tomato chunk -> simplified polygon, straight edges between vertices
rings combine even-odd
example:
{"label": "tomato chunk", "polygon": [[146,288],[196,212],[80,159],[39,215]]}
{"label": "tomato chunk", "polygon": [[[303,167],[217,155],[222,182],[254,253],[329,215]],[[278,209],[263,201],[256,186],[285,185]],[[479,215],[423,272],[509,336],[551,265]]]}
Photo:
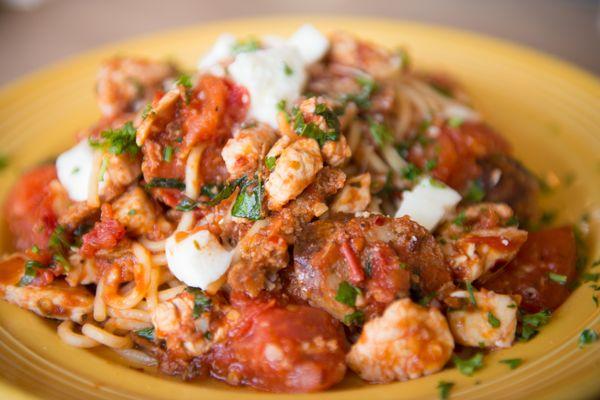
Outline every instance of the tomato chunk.
{"label": "tomato chunk", "polygon": [[340,324],[323,311],[312,307],[291,305],[283,306],[261,302],[239,310],[244,319],[230,332],[230,336],[225,343],[216,345],[211,356],[212,373],[232,384],[244,384],[263,390],[275,392],[308,392],[326,389],[338,382],[344,377],[346,369],[344,361],[346,346],[343,329]]}
{"label": "tomato chunk", "polygon": [[91,231],[85,234],[82,238],[83,244],[81,248],[81,254],[87,257],[91,257],[95,255],[96,252],[102,249],[111,249],[117,246],[119,242],[125,235],[126,231],[123,225],[113,218],[113,213],[112,208],[107,204],[102,205],[101,220],[95,224]]}
{"label": "tomato chunk", "polygon": [[[519,294],[522,298],[521,307],[529,312],[536,312],[547,309],[553,310],[559,307],[570,294],[569,285],[576,279],[576,246],[574,234],[571,227],[561,227],[530,233],[527,240],[511,263],[483,285],[487,289],[506,294]],[[562,278],[557,276],[563,276],[567,279],[564,284],[556,281]],[[551,274],[556,274],[554,281],[551,277]]]}
{"label": "tomato chunk", "polygon": [[53,208],[55,196],[48,184],[52,180],[56,179],[56,170],[54,165],[45,165],[33,169],[23,175],[10,192],[5,203],[5,213],[9,228],[15,239],[16,249],[23,250],[37,244],[41,249],[46,247],[50,236],[57,223],[57,217]]}

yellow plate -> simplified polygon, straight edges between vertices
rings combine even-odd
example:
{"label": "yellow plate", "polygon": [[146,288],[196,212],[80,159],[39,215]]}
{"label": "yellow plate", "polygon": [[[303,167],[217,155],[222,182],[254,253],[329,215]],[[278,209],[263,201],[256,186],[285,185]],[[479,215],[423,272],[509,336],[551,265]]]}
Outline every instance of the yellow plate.
{"label": "yellow plate", "polygon": [[[53,156],[73,144],[75,131],[93,123],[98,116],[93,93],[95,71],[102,60],[114,54],[138,54],[154,57],[170,57],[190,66],[221,32],[231,32],[237,35],[289,34],[303,22],[311,22],[324,31],[343,29],[388,46],[406,46],[417,69],[442,70],[462,82],[488,121],[510,139],[518,157],[536,172],[555,171],[559,177],[573,173],[577,176],[573,185],[548,200],[561,210],[560,219],[576,222],[586,210],[593,217],[592,259],[598,259],[598,212],[600,200],[600,84],[594,77],[565,63],[508,43],[449,29],[375,19],[304,17],[226,21],[179,30],[113,45],[63,62],[21,80],[0,91],[0,152],[11,155],[10,167],[1,173],[0,194],[2,198],[22,169]],[[440,380],[456,382],[451,397],[460,399],[589,398],[600,393],[600,342],[578,350],[577,338],[582,329],[592,327],[600,331],[600,309],[594,306],[589,284],[578,289],[554,315],[550,324],[532,341],[486,357],[485,367],[470,378],[451,370],[409,382],[384,385],[365,385],[351,377],[330,391],[306,397],[318,399],[412,399],[437,398],[435,387]],[[0,376],[0,398],[107,399],[257,399],[266,395],[247,389],[232,388],[209,380],[189,383],[143,373],[120,364],[106,352],[94,352],[68,347],[57,338],[54,324],[0,301]],[[498,360],[517,357],[524,359],[524,364],[513,372]],[[0,235],[0,242],[6,250],[9,241],[5,227]]]}

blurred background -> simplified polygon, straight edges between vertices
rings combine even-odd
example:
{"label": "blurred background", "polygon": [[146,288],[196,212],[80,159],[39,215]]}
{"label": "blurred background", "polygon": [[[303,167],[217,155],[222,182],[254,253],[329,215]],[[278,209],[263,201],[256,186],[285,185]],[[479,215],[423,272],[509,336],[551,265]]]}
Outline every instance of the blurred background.
{"label": "blurred background", "polygon": [[8,0],[0,0],[0,84],[40,68],[47,64],[103,44],[137,35],[188,25],[229,18],[298,13],[374,16],[439,24],[473,31],[511,40],[557,56],[600,76],[600,17],[598,0],[336,0],[304,0],[298,1],[276,0]]}

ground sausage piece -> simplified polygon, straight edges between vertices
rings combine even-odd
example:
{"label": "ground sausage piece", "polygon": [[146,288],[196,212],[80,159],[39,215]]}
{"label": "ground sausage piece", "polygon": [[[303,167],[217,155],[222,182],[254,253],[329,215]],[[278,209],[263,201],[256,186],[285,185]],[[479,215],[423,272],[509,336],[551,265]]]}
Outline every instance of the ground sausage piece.
{"label": "ground sausage piece", "polygon": [[22,176],[10,192],[5,203],[5,213],[9,228],[15,239],[15,245],[18,250],[23,250],[34,245],[44,248],[47,244],[50,236],[57,225],[58,211],[67,207],[68,200],[64,192],[59,185],[52,184],[56,177],[56,170],[54,165],[45,165],[33,169]]}
{"label": "ground sausage piece", "polygon": [[234,385],[248,385],[258,389],[274,392],[310,392],[323,390],[342,380],[346,370],[344,359],[346,348],[344,333],[340,324],[321,310],[305,306],[290,305],[281,306],[270,303],[256,302],[238,310],[241,317],[236,326],[230,330],[228,336],[224,341],[213,346],[211,360],[212,374]]}
{"label": "ground sausage piece", "polygon": [[349,367],[367,381],[382,383],[399,380],[403,381],[431,374],[441,370],[450,358],[454,347],[454,342],[447,323],[441,312],[435,308],[425,308],[413,303],[408,299],[402,299],[391,304],[382,316],[366,323],[358,340],[352,347],[346,358]]}
{"label": "ground sausage piece", "polygon": [[275,167],[265,184],[265,189],[268,196],[268,206],[270,210],[280,210],[284,205],[298,196],[308,185],[312,183],[316,175],[323,167],[323,162],[318,144],[314,139],[308,138],[300,138],[284,149],[280,157],[277,159]]}
{"label": "ground sausage piece", "polygon": [[[407,217],[391,218],[375,215],[365,218],[353,218],[319,221],[310,224],[300,233],[294,248],[294,265],[288,290],[295,296],[307,301],[314,306],[322,308],[341,320],[357,310],[363,311],[368,319],[381,314],[387,305],[395,300],[409,295],[412,274],[413,287],[424,295],[442,291],[446,285],[451,285],[450,273],[446,268],[440,248],[430,233]],[[361,293],[357,298],[355,307],[336,299],[341,286],[349,283],[360,289]]]}
{"label": "ground sausage piece", "polygon": [[[513,261],[483,285],[487,289],[506,294],[519,294],[522,298],[521,307],[527,311],[533,313],[548,309],[553,310],[559,307],[570,294],[569,286],[576,278],[576,260],[577,256],[575,238],[571,227],[561,227],[530,233],[528,238]],[[554,281],[550,277],[550,272],[567,277],[564,285]]]}

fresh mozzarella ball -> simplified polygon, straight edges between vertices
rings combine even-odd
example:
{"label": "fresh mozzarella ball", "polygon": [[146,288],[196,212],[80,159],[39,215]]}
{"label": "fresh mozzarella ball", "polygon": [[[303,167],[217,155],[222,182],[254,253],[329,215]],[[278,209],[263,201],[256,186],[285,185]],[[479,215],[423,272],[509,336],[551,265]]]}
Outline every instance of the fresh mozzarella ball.
{"label": "fresh mozzarella ball", "polygon": [[397,218],[407,215],[413,220],[429,230],[433,230],[446,214],[452,211],[461,199],[460,194],[442,183],[434,180],[433,178],[424,178],[410,191],[404,191],[401,205],[395,215],[396,219]]}
{"label": "fresh mozzarella ball", "polygon": [[329,48],[329,41],[323,34],[312,25],[306,24],[299,28],[287,41],[288,45],[296,47],[299,51],[303,59],[306,64],[311,64],[317,61],[323,57]]}
{"label": "fresh mozzarella ball", "polygon": [[231,261],[232,253],[224,249],[217,238],[207,230],[203,229],[190,233],[180,231],[175,233],[167,239],[165,249],[168,266],[171,272],[180,280],[189,286],[207,289],[210,284],[218,280],[227,270]]}
{"label": "fresh mozzarella ball", "polygon": [[250,97],[249,117],[254,118],[259,121],[267,123],[274,127],[277,126],[276,118],[278,111],[277,105],[282,99],[289,103],[296,100],[300,95],[306,80],[306,74],[302,57],[300,53],[295,47],[285,46],[238,54],[233,63],[229,65],[228,70],[233,79],[248,90]]}
{"label": "fresh mozzarella ball", "polygon": [[[448,319],[451,331],[457,343],[467,346],[503,348],[510,347],[514,339],[517,325],[517,304],[511,296],[500,294],[483,289],[473,294],[477,306],[463,310],[455,310],[448,312]],[[456,291],[451,294],[452,297],[467,298],[471,295],[466,291]]]}
{"label": "fresh mozzarella ball", "polygon": [[223,60],[233,56],[233,52],[232,49],[236,42],[235,36],[228,34],[221,34],[212,47],[199,61],[197,66],[199,70],[214,70],[217,65]]}
{"label": "fresh mozzarella ball", "polygon": [[87,199],[91,176],[94,168],[94,151],[89,144],[87,139],[84,139],[75,146],[58,156],[56,163],[57,173],[59,181],[66,190],[70,198],[75,201],[83,201]]}

